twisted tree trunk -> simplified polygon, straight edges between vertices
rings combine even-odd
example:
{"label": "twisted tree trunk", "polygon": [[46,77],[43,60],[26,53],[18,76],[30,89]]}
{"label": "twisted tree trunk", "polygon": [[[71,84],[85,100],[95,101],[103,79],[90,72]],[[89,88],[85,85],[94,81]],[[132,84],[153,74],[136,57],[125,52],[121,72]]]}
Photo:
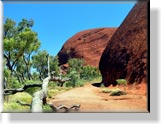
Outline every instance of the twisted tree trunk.
{"label": "twisted tree trunk", "polygon": [[[31,112],[43,112],[43,104],[46,104],[46,100],[48,93],[48,83],[51,81],[57,81],[61,83],[65,83],[63,82],[70,80],[70,78],[66,78],[62,79],[62,77],[51,77],[50,71],[49,56],[48,57],[48,77],[47,77],[44,79],[42,84],[35,84],[25,85],[21,88],[17,89],[5,89],[4,91],[4,95],[8,95],[17,93],[18,92],[22,92],[26,90],[27,88],[36,87],[41,87],[41,90],[34,93],[33,97],[32,102],[31,104],[26,104],[22,103],[19,101],[16,102],[20,104],[21,105],[30,106],[31,108]],[[53,110],[53,112],[56,112],[61,109],[64,109],[64,112],[68,112],[72,109],[76,110],[77,111],[80,107],[80,105],[74,105],[69,108],[63,105],[57,106],[58,107],[51,105],[53,104],[48,104]]]}
{"label": "twisted tree trunk", "polygon": [[29,88],[36,87],[42,87],[42,84],[28,84],[30,85],[25,85],[21,88],[15,89],[4,89],[4,96],[5,96],[18,93],[18,92],[22,92]]}
{"label": "twisted tree trunk", "polygon": [[39,91],[34,93],[33,100],[32,98],[32,103],[31,112],[42,112],[43,108],[42,109],[43,103],[45,103],[47,96],[48,90],[47,86],[48,88],[49,79],[50,81],[50,76],[48,77],[43,80],[42,88],[43,89]]}
{"label": "twisted tree trunk", "polygon": [[46,100],[48,92],[48,84],[51,78],[50,71],[49,58],[49,54],[48,57],[48,77],[43,80],[42,89],[39,91],[34,93],[33,100],[32,98],[31,112],[43,112],[43,104],[46,103]]}

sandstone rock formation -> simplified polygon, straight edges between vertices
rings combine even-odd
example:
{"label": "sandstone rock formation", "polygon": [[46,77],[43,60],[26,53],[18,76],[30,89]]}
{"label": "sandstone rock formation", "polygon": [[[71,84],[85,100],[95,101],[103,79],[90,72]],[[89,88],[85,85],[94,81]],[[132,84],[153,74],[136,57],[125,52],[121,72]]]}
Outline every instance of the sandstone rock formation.
{"label": "sandstone rock formation", "polygon": [[107,86],[111,84],[115,85],[117,79],[125,79],[130,83],[139,83],[143,81],[146,81],[147,71],[147,3],[145,2],[138,2],[133,8],[120,26],[114,34],[108,44],[101,57],[99,68],[102,74],[103,83]]}
{"label": "sandstone rock formation", "polygon": [[111,38],[116,29],[117,28],[99,28],[95,29],[92,29],[83,31],[78,33],[69,39],[64,45],[58,54],[60,64],[65,64],[71,58],[82,58],[85,62],[87,64],[93,66],[98,67],[99,61],[103,51],[105,48],[108,42]]}

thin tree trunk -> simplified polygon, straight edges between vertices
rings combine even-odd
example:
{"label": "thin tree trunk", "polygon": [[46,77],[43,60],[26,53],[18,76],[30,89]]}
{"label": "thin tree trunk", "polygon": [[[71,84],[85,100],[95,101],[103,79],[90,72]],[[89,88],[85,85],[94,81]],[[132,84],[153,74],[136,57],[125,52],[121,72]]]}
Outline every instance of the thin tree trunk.
{"label": "thin tree trunk", "polygon": [[20,83],[22,82],[19,75],[16,73],[15,73],[17,78]]}
{"label": "thin tree trunk", "polygon": [[22,80],[25,81],[25,78],[23,73],[21,73]]}

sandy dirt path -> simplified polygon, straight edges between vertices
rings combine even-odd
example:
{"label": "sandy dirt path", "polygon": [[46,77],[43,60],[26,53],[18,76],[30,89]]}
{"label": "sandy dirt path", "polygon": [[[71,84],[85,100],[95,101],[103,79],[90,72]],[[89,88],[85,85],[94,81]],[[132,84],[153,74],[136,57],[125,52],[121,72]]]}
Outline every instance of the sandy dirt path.
{"label": "sandy dirt path", "polygon": [[128,95],[118,96],[109,96],[109,94],[103,93],[101,92],[102,88],[95,87],[90,84],[87,84],[83,87],[74,88],[70,90],[63,93],[57,95],[53,97],[54,98],[50,100],[51,103],[57,106],[63,104],[69,107],[70,106],[71,106],[74,104],[80,104],[81,106],[79,112],[147,112],[146,105],[147,104],[146,95],[126,94]]}

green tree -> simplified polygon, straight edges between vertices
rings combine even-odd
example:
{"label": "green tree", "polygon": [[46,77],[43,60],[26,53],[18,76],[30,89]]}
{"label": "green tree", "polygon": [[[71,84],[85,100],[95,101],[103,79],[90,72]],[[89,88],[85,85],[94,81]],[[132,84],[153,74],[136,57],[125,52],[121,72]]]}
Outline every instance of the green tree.
{"label": "green tree", "polygon": [[[47,65],[47,60],[48,52],[44,50],[42,51],[38,51],[35,56],[34,54],[32,57],[32,64],[33,68],[35,68],[39,74],[40,76],[40,80],[41,80],[46,77],[47,77],[48,72],[47,68],[48,70]],[[56,56],[49,56],[50,58],[49,57],[50,61],[50,70],[52,73],[53,71],[56,76],[59,75],[59,68],[58,64],[59,66],[58,57]]]}
{"label": "green tree", "polygon": [[69,73],[71,71],[75,71],[79,73],[80,73],[83,67],[84,63],[85,62],[81,59],[75,58],[73,58],[68,61],[69,67]]}
{"label": "green tree", "polygon": [[6,60],[6,65],[11,72],[12,73],[14,72],[17,66],[16,66],[19,61],[19,60],[22,56],[25,60],[24,62],[26,63],[27,70],[28,72],[30,68],[29,66],[31,55],[31,54],[39,48],[40,44],[39,39],[38,41],[37,33],[35,32],[31,29],[33,25],[33,20],[29,20],[24,19],[16,25],[16,22],[12,20],[7,18],[4,24],[4,52],[3,50],[4,57]]}
{"label": "green tree", "polygon": [[22,57],[21,57],[17,63],[16,65],[17,67],[14,75],[16,75],[18,80],[20,80],[18,81],[23,83],[26,79],[27,75],[26,67],[26,63],[25,65]]}
{"label": "green tree", "polygon": [[58,56],[50,56],[50,71],[53,72],[54,71],[55,72],[54,75],[58,76],[60,72],[59,63]]}
{"label": "green tree", "polygon": [[82,70],[80,74],[81,79],[88,80],[92,80],[101,76],[100,72],[96,67],[88,66],[90,65],[86,66],[83,66]]}
{"label": "green tree", "polygon": [[32,56],[32,64],[33,68],[35,68],[37,72],[38,72],[40,76],[39,75],[40,80],[41,80],[47,76],[47,70],[48,72],[47,68],[48,70],[47,65],[47,60],[48,52],[44,50],[45,51],[41,51],[37,52],[37,54]]}
{"label": "green tree", "polygon": [[5,68],[4,69],[4,88],[19,88],[20,87],[20,83],[18,82],[17,78],[11,75],[11,71],[9,69]]}
{"label": "green tree", "polygon": [[68,63],[69,67],[67,73],[67,75],[65,75],[71,79],[66,83],[66,86],[72,86],[73,87],[78,86],[82,86],[83,84],[81,79],[80,78],[80,74],[82,70],[84,62],[82,59],[74,58],[73,58],[69,60]]}
{"label": "green tree", "polygon": [[35,72],[33,72],[32,75],[32,79],[37,81],[39,78],[39,73]]}

